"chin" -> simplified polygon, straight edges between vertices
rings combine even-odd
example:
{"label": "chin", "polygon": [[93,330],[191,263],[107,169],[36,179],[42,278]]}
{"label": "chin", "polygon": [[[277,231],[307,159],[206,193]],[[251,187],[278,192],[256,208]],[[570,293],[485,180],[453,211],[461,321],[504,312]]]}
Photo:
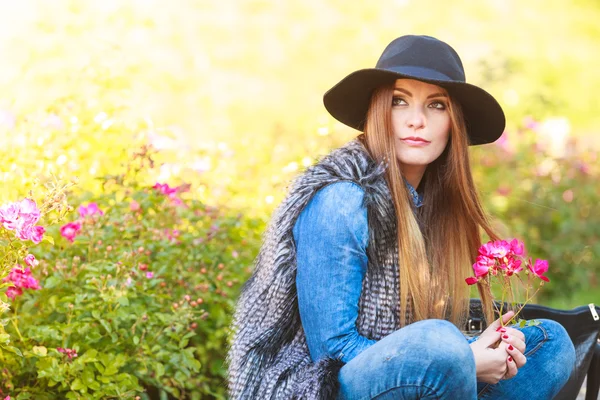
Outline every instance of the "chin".
{"label": "chin", "polygon": [[408,166],[426,166],[430,164],[430,163],[435,160],[424,159],[426,160],[420,159],[409,159],[397,157],[398,161],[402,164]]}

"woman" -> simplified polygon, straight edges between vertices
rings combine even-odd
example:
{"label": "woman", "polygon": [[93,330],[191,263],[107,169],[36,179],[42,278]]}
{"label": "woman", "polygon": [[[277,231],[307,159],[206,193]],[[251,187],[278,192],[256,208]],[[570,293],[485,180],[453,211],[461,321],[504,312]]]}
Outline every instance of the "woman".
{"label": "woman", "polygon": [[[567,381],[575,361],[574,348],[564,328],[554,321],[542,320],[539,326],[501,328],[498,318],[481,335],[469,340],[461,333],[468,311],[469,291],[464,279],[469,275],[481,242],[480,229],[496,239],[483,211],[472,180],[467,146],[493,142],[501,135],[505,124],[504,112],[493,97],[482,89],[467,83],[459,56],[449,45],[432,37],[408,35],[395,39],[386,47],[375,68],[359,70],[347,76],[324,95],[325,108],[338,120],[365,133],[323,158],[297,178],[269,224],[254,272],[242,290],[233,319],[234,337],[227,357],[231,399],[447,399],[508,398],[551,399]],[[489,322],[493,317],[490,299],[480,290]],[[505,324],[514,313],[510,312],[500,317]]]}

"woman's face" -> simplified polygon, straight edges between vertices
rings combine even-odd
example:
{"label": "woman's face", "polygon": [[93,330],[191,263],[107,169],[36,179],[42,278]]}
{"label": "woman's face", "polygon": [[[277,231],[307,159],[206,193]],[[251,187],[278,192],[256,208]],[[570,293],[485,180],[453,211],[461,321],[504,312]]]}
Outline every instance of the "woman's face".
{"label": "woman's face", "polygon": [[426,166],[438,158],[445,148],[448,141],[451,123],[448,108],[449,100],[444,89],[432,84],[410,79],[398,79],[395,83],[392,105],[391,118],[395,139],[396,155],[403,171],[423,174]]}

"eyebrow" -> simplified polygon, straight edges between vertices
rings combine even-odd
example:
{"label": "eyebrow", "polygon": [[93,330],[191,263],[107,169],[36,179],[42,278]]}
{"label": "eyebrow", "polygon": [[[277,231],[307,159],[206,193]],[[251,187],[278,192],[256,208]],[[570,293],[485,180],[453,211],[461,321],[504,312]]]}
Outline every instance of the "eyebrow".
{"label": "eyebrow", "polygon": [[[427,96],[427,99],[437,97],[446,97],[448,96],[443,93],[439,92],[438,93],[434,93]],[[408,96],[412,96],[412,95],[408,90],[401,88],[394,87],[394,91],[399,91],[404,93],[408,95]]]}

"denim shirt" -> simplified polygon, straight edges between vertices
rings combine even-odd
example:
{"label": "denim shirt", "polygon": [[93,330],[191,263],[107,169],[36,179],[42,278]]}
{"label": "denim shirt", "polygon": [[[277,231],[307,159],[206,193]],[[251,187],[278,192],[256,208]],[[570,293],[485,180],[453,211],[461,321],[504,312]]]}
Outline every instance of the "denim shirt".
{"label": "denim shirt", "polygon": [[[376,342],[359,334],[356,327],[362,283],[367,267],[367,256],[366,251],[369,235],[368,229],[367,210],[363,205],[364,191],[358,184],[348,181],[342,181],[325,186],[316,193],[300,214],[293,228],[293,234],[296,245],[297,267],[296,283],[300,316],[310,354],[313,362],[326,356],[341,359],[345,364]],[[422,197],[406,180],[405,182],[417,208],[422,205]]]}

